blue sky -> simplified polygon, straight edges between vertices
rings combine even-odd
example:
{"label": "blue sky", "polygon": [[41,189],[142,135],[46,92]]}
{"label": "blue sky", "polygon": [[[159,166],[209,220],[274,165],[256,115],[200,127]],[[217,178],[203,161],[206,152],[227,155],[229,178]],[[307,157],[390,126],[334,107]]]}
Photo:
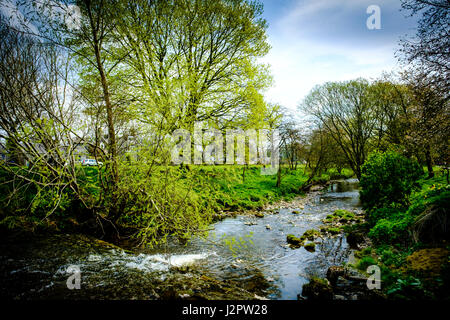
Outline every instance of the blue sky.
{"label": "blue sky", "polygon": [[[268,36],[272,49],[262,61],[271,65],[271,71],[274,78],[274,86],[265,93],[268,101],[278,103],[294,111],[297,106],[314,86],[329,81],[337,81],[354,79],[360,77],[371,79],[378,77],[385,71],[399,70],[399,65],[394,55],[401,36],[415,34],[416,19],[408,17],[408,12],[400,11],[401,5],[400,0],[262,0],[264,7],[263,17],[268,21]],[[366,20],[370,15],[366,11],[369,5],[378,5],[381,11],[381,30],[369,30],[366,25]]]}
{"label": "blue sky", "polygon": [[[263,16],[268,22],[269,26],[267,31],[272,48],[267,56],[261,61],[270,64],[275,84],[265,94],[268,101],[280,104],[294,111],[298,105],[314,86],[329,81],[337,81],[354,79],[360,77],[371,79],[379,77],[383,71],[387,72],[400,69],[394,54],[398,46],[399,38],[407,34],[415,34],[416,18],[408,17],[408,12],[400,11],[401,5],[400,0],[260,0],[264,6]],[[381,11],[381,30],[369,30],[366,26],[366,21],[369,16],[366,12],[369,5],[378,5]],[[9,17],[15,7],[15,0],[0,0],[0,10]],[[16,12],[16,19],[20,20],[21,16],[20,12]]]}

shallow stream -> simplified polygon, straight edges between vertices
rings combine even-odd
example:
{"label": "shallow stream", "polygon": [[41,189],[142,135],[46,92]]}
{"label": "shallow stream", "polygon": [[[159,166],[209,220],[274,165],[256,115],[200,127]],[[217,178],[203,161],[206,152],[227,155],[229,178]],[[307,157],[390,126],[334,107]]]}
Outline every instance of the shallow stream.
{"label": "shallow stream", "polygon": [[[331,184],[328,189],[310,192],[306,197],[295,200],[286,207],[264,212],[264,217],[245,215],[227,218],[214,224],[208,239],[194,239],[186,245],[171,243],[162,247],[137,253],[128,253],[100,241],[91,242],[88,238],[82,236],[54,239],[21,246],[21,244],[10,245],[3,244],[0,253],[2,287],[1,296],[13,298],[52,298],[149,299],[187,297],[213,298],[222,299],[249,298],[248,293],[271,299],[297,299],[303,285],[311,275],[323,277],[328,267],[347,261],[350,252],[344,236],[317,240],[315,252],[309,252],[303,248],[291,249],[286,242],[287,234],[302,235],[304,231],[319,227],[326,216],[338,209],[360,210],[357,180],[350,179]],[[68,290],[66,284],[68,277],[67,268],[72,265],[80,269],[81,290]]]}

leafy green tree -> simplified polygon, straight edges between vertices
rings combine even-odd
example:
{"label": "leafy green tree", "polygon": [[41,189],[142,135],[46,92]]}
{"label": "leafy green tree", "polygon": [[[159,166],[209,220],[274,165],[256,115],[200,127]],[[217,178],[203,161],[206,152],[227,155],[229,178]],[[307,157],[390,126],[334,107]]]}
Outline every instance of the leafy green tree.
{"label": "leafy green tree", "polygon": [[164,1],[138,0],[132,3],[125,1],[118,1],[115,6],[118,14],[115,39],[119,45],[116,51],[121,55],[125,55],[124,64],[134,76],[131,81],[145,98],[140,101],[139,109],[145,119],[151,122],[160,117],[164,117],[168,131],[182,127],[192,130],[195,121],[214,121],[220,129],[231,127],[241,120],[252,120],[254,115],[264,115],[266,107],[261,92],[270,82],[267,68],[257,62],[257,58],[264,56],[269,50],[266,33],[267,23],[261,18],[262,4],[240,0],[207,1],[203,0]]}
{"label": "leafy green tree", "polygon": [[378,119],[375,132],[375,138],[373,141],[373,148],[384,151],[388,150],[392,146],[397,146],[406,147],[407,142],[406,138],[410,130],[409,115],[409,107],[414,99],[411,91],[407,85],[400,83],[387,75],[373,83],[371,90],[372,99],[375,101],[375,107],[378,113]]}
{"label": "leafy green tree", "polygon": [[418,69],[404,74],[405,81],[412,97],[411,102],[408,108],[408,122],[409,128],[406,141],[410,148],[414,149],[419,159],[424,157],[428,172],[430,178],[434,176],[433,167],[435,157],[440,158],[442,164],[449,164],[449,155],[448,144],[450,136],[449,101],[449,96],[448,92],[442,91],[441,87],[436,85],[434,81],[434,76],[426,74],[423,70]]}
{"label": "leafy green tree", "polygon": [[[210,218],[208,205],[190,194],[193,182],[180,176],[170,165],[172,143],[169,134],[179,128],[192,129],[196,120],[224,131],[237,125],[258,126],[277,122],[272,115],[273,108],[265,103],[262,92],[271,83],[267,68],[256,60],[268,52],[265,20],[261,18],[262,7],[260,3],[241,0],[225,0],[213,2],[202,0],[164,1],[139,0],[135,2],[98,0],[60,1],[45,0],[35,4],[23,1],[18,3],[24,15],[22,31],[41,45],[59,49],[70,62],[63,71],[70,71],[70,77],[64,77],[63,96],[69,95],[74,99],[73,110],[81,111],[78,119],[86,124],[84,128],[64,117],[63,109],[49,117],[41,116],[42,121],[33,116],[30,127],[34,129],[44,128],[44,138],[52,142],[46,152],[52,151],[58,164],[57,171],[49,161],[40,160],[43,165],[34,167],[39,175],[51,178],[49,171],[64,172],[70,170],[71,174],[63,176],[74,195],[108,237],[116,239],[124,232],[131,233],[145,243],[153,244],[171,234],[183,239],[196,232],[202,232]],[[73,155],[60,152],[61,136],[68,140],[74,137],[96,157],[105,162],[102,168],[84,170],[76,167],[73,160],[66,166],[66,160]],[[55,200],[55,204],[66,202],[61,190],[56,194],[47,190],[43,195]],[[14,98],[24,108],[29,96],[18,92]],[[48,76],[61,80],[62,70],[51,69]],[[57,87],[51,87],[51,93],[59,98]],[[30,61],[27,66],[38,69],[36,61]],[[55,108],[61,106],[50,100],[44,101]],[[23,137],[16,135],[18,145],[24,142]],[[11,116],[14,109],[9,106],[7,116]],[[67,23],[67,18],[75,18],[75,23]],[[71,17],[75,7],[80,13]],[[42,181],[33,180],[36,186]]]}
{"label": "leafy green tree", "polygon": [[373,138],[377,122],[377,114],[371,94],[370,89],[370,85],[366,80],[361,79],[344,82],[328,83],[315,87],[305,99],[300,108],[310,115],[312,115],[317,122],[332,138],[339,146],[345,156],[348,164],[355,173],[358,178],[361,178],[361,167],[365,161]]}
{"label": "leafy green tree", "polygon": [[376,152],[371,154],[362,168],[360,183],[360,196],[364,207],[369,209],[386,207],[391,206],[407,206],[410,194],[417,186],[417,181],[423,173],[422,169],[416,161],[407,158],[393,151],[388,151],[384,153]]}

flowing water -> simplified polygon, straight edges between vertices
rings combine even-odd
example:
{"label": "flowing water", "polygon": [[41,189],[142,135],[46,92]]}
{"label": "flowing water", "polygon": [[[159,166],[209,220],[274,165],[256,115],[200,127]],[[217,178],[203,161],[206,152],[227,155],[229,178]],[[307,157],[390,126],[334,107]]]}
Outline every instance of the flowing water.
{"label": "flowing water", "polygon": [[[11,246],[3,247],[0,255],[2,287],[1,296],[20,298],[101,298],[106,299],[159,298],[158,289],[171,287],[184,291],[197,287],[197,291],[218,289],[209,283],[206,287],[199,284],[198,279],[207,279],[235,285],[227,289],[221,288],[223,294],[212,298],[240,298],[232,291],[242,287],[249,292],[255,292],[270,299],[295,299],[310,276],[324,276],[328,267],[345,262],[348,258],[350,250],[343,236],[318,240],[315,252],[309,252],[303,248],[291,249],[286,242],[287,233],[301,236],[307,229],[316,229],[322,224],[321,220],[338,209],[360,210],[357,180],[350,179],[332,184],[327,190],[312,192],[304,199],[301,208],[281,208],[273,214],[265,214],[262,218],[246,215],[225,219],[212,225],[213,230],[207,239],[195,239],[186,245],[171,243],[163,247],[136,253],[128,253],[101,243],[90,243],[83,238],[70,239],[70,246],[59,239],[43,246],[36,244],[23,248]],[[68,290],[66,284],[68,276],[67,269],[71,265],[77,266],[81,273],[81,290]]]}

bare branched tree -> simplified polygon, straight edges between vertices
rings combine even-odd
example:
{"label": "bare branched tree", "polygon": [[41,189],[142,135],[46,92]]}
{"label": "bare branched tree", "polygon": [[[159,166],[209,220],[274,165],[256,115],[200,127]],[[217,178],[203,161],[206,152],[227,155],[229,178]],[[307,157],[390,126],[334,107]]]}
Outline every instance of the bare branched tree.
{"label": "bare branched tree", "polygon": [[411,15],[421,15],[417,31],[415,37],[405,38],[401,40],[402,48],[399,52],[399,58],[409,63],[418,64],[425,68],[427,73],[433,75],[433,81],[440,86],[450,92],[450,7],[450,0],[402,0],[402,8],[409,11]]}

